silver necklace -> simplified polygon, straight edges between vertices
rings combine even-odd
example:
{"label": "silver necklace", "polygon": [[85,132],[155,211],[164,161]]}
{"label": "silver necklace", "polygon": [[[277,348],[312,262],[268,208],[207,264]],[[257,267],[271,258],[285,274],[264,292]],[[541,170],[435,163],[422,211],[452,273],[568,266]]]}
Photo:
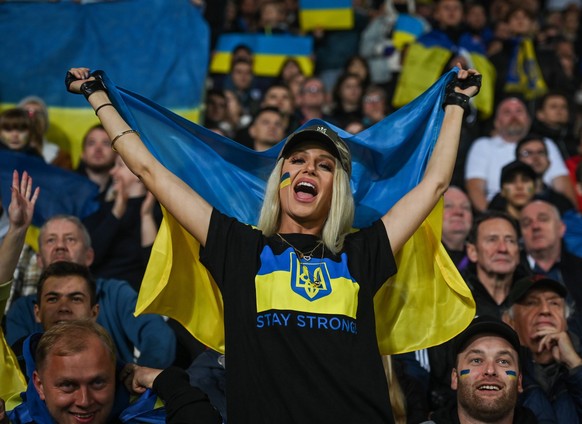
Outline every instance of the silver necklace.
{"label": "silver necklace", "polygon": [[[284,238],[280,233],[276,233],[282,241],[288,245],[293,249],[300,260],[304,260],[308,262],[312,259],[314,251],[322,245],[323,245],[323,241],[319,239],[319,241],[313,249],[306,253],[304,253],[298,249]],[[322,259],[323,257],[323,253],[324,249],[323,248],[322,255]]]}
{"label": "silver necklace", "polygon": [[[314,289],[319,289],[323,282],[319,279],[317,275],[312,279],[307,269],[307,264],[301,264],[301,260],[308,262],[312,259],[314,251],[318,248],[323,245],[323,241],[319,240],[315,247],[308,252],[304,253],[298,249],[284,238],[281,234],[277,233],[277,234],[281,240],[292,248],[299,259],[299,266],[303,268],[301,275],[299,278],[310,285]],[[326,249],[322,246],[322,252],[321,259],[322,261]]]}

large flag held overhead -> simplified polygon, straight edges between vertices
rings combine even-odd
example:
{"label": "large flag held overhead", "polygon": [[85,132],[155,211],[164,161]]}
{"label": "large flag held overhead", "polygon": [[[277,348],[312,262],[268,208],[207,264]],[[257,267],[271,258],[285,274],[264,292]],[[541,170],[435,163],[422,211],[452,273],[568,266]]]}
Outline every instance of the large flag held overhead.
{"label": "large flag held overhead", "polygon": [[352,6],[352,0],[299,0],[299,20],[301,31],[310,31],[314,29],[335,30],[344,30],[353,28],[354,24],[354,12]]}
{"label": "large flag held overhead", "polygon": [[[144,98],[114,85],[107,76],[103,75],[113,102],[131,127],[139,131],[146,146],[158,160],[221,211],[246,223],[256,224],[267,178],[282,147],[282,142],[265,152],[256,152],[180,117]],[[404,352],[439,344],[460,332],[469,324],[475,313],[475,304],[470,292],[440,242],[442,211],[437,207],[397,256],[399,272],[385,284],[375,299],[378,341],[382,353]],[[350,146],[353,159],[352,187],[356,204],[355,227],[362,228],[379,218],[397,201],[420,181],[440,129],[443,115],[442,104],[445,83],[453,76],[452,70],[417,100],[355,136],[331,125]],[[138,299],[137,313],[153,312],[171,316],[183,324],[203,343],[219,351],[224,351],[223,305],[220,293],[209,274],[199,263],[199,244],[167,213],[154,245]]]}
{"label": "large flag held overhead", "polygon": [[125,0],[79,4],[73,1],[59,2],[3,2],[0,11],[0,55],[3,59],[0,63],[0,110],[12,106],[28,95],[37,95],[44,99],[49,108],[50,129],[47,138],[69,151],[75,165],[80,155],[82,137],[90,126],[99,122],[83,97],[71,96],[64,89],[64,72],[71,67],[86,66],[90,68],[102,67],[109,70],[116,81],[129,89],[139,89],[145,96],[191,120],[197,121],[208,67],[209,29],[200,9],[189,0]]}
{"label": "large flag held overhead", "polygon": [[285,61],[291,58],[297,61],[305,75],[312,75],[314,66],[312,58],[313,50],[313,38],[309,36],[299,36],[287,34],[274,34],[270,35],[256,34],[230,33],[219,36],[211,61],[210,72],[218,74],[225,74],[230,72],[233,51],[238,47],[245,46],[253,52],[253,73],[258,76],[265,77],[274,77],[278,76]]}

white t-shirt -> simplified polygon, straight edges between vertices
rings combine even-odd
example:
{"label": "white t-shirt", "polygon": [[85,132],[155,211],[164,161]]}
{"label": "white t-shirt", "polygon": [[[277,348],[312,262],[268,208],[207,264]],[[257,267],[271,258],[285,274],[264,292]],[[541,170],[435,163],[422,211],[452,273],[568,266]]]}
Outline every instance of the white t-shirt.
{"label": "white t-shirt", "polygon": [[45,160],[46,163],[51,163],[56,157],[59,151],[59,147],[57,144],[50,142],[45,139],[43,142],[42,155]]}
{"label": "white t-shirt", "polygon": [[[500,181],[501,171],[504,166],[516,159],[515,154],[517,142],[507,142],[499,136],[492,137],[482,137],[475,140],[469,149],[465,166],[465,180],[474,179],[481,179],[486,181],[486,197],[489,202],[494,195],[500,191]],[[569,174],[563,159],[556,145],[551,139],[545,138],[544,140],[547,147],[550,165],[543,177],[545,183],[551,186],[554,178],[561,176],[568,176]]]}

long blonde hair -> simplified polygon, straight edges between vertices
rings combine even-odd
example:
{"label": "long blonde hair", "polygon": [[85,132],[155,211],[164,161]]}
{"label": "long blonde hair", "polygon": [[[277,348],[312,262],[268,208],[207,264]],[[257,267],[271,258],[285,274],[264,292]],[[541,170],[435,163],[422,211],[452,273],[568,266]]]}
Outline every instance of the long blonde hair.
{"label": "long blonde hair", "polygon": [[[327,219],[324,225],[321,237],[326,247],[335,254],[342,250],[345,237],[351,230],[354,217],[354,202],[348,174],[342,167],[337,157],[333,181],[331,205]],[[279,186],[284,158],[280,158],[269,177],[257,227],[267,236],[271,236],[277,233],[281,218],[281,209],[279,193]]]}
{"label": "long blonde hair", "polygon": [[407,422],[406,400],[401,386],[395,373],[390,355],[382,355],[382,361],[389,389],[389,398],[394,418],[396,424],[406,424]]}

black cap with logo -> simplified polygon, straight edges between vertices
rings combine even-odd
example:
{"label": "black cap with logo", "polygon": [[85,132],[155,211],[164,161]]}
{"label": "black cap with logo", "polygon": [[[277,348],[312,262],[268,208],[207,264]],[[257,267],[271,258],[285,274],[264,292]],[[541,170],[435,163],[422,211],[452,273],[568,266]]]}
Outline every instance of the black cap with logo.
{"label": "black cap with logo", "polygon": [[352,167],[350,150],[345,141],[333,130],[328,126],[323,123],[318,123],[301,129],[291,134],[287,139],[279,155],[278,159],[286,156],[291,152],[294,147],[303,142],[320,142],[327,146],[328,150],[339,160],[343,169],[351,176],[351,171]]}

